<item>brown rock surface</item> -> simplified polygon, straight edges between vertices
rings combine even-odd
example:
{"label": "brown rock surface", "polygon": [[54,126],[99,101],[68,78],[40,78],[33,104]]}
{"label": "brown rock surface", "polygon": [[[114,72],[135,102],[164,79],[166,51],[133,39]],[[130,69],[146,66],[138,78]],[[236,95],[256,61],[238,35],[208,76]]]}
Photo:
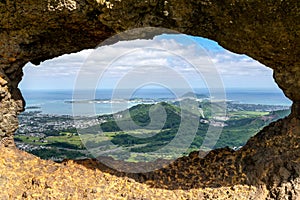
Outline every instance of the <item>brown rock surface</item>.
{"label": "brown rock surface", "polygon": [[[258,189],[257,187],[239,184],[211,187],[198,187],[203,184],[199,182],[199,186],[186,185],[184,189],[176,188],[171,189],[168,187],[173,187],[171,181],[179,184],[176,185],[185,185],[184,182],[188,180],[186,176],[195,177],[198,175],[196,169],[199,168],[199,164],[188,162],[180,161],[176,162],[186,167],[181,168],[175,167],[175,173],[181,174],[178,178],[161,170],[154,173],[155,175],[146,174],[124,175],[114,175],[115,172],[92,160],[81,161],[77,163],[73,161],[68,161],[60,164],[49,161],[42,160],[27,153],[14,149],[1,148],[0,161],[0,199],[175,199],[193,199],[197,200],[206,199],[246,199],[258,197],[265,194],[263,192],[257,193]],[[213,184],[218,184],[218,181],[212,180]],[[172,177],[172,181],[167,179]],[[193,171],[187,171],[188,168]],[[194,175],[190,174],[195,171]],[[160,177],[160,179],[155,178]]]}
{"label": "brown rock surface", "polygon": [[[122,198],[123,191],[128,192],[128,198],[136,199],[159,198],[172,198],[176,196],[188,199],[188,195],[199,195],[205,199],[207,194],[211,199],[229,193],[225,198],[238,198],[248,191],[243,197],[256,198],[246,189],[253,184],[255,193],[271,199],[299,199],[299,160],[300,73],[300,2],[296,0],[268,0],[264,1],[234,0],[193,0],[189,1],[173,0],[168,1],[160,0],[139,1],[133,0],[111,0],[112,6],[105,1],[85,0],[18,0],[8,1],[0,0],[0,146],[13,146],[12,137],[18,125],[17,114],[23,110],[24,104],[18,85],[22,77],[22,67],[29,61],[36,64],[40,62],[63,54],[97,46],[100,42],[116,33],[132,28],[150,26],[170,28],[188,34],[206,37],[214,40],[224,47],[234,52],[246,54],[274,70],[274,77],[279,86],[294,103],[291,116],[283,120],[273,123],[252,139],[248,143],[239,153],[230,153],[226,150],[220,150],[218,160],[210,153],[204,162],[212,169],[207,175],[188,170],[194,164],[189,160],[182,171],[190,177],[197,177],[205,183],[196,183],[198,178],[191,178],[186,187],[194,184],[196,188],[186,191],[172,188],[181,177],[168,179],[170,187],[158,188],[158,182],[140,183],[138,177],[135,182],[125,177],[104,173],[100,170],[92,170],[70,161],[65,165],[41,160],[18,150],[1,148],[1,166],[0,178],[1,194],[3,199],[27,198],[50,197],[76,199],[100,197],[106,195],[105,199],[118,197]],[[181,170],[165,171],[171,177]],[[219,187],[211,184],[209,180],[225,186]],[[138,191],[146,191],[143,195]],[[163,178],[157,180],[167,181]]]}

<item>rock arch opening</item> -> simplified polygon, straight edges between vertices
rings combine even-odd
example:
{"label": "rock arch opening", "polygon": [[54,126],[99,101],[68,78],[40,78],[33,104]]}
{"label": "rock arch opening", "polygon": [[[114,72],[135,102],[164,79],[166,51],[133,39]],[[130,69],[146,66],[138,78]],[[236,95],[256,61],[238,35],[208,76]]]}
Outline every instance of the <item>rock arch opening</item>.
{"label": "rock arch opening", "polygon": [[[226,117],[211,117],[209,111],[210,103],[214,101],[205,85],[196,77],[192,85],[201,110],[200,125],[197,134],[184,155],[200,148],[203,143],[208,124],[212,123],[216,126],[221,126],[223,130],[213,149],[228,147],[235,150],[239,149],[253,136],[270,123],[288,115],[291,103],[278,88],[272,77],[272,71],[261,64],[243,55],[238,55],[225,50],[214,42],[200,37],[167,35],[160,35],[151,40],[136,40],[120,42],[111,46],[104,47],[108,53],[115,54],[119,48],[127,48],[127,53],[138,47],[144,49],[152,46],[152,51],[147,55],[144,51],[140,51],[133,55],[126,55],[125,61],[126,65],[120,61],[109,73],[104,82],[105,87],[97,85],[95,99],[72,99],[73,92],[76,77],[84,63],[93,50],[85,50],[75,54],[66,55],[43,62],[39,67],[29,63],[24,67],[25,75],[20,85],[27,103],[25,110],[19,117],[20,127],[14,136],[18,147],[47,159],[61,160],[65,158],[75,159],[89,156],[89,152],[85,150],[84,146],[102,148],[103,153],[115,145],[128,149],[129,154],[109,155],[117,159],[131,161],[147,161],[147,156],[138,154],[147,151],[162,147],[174,137],[172,131],[150,129],[149,135],[161,133],[165,135],[166,141],[160,137],[156,138],[147,136],[148,140],[143,141],[136,139],[138,132],[144,132],[143,127],[135,130],[127,131],[117,129],[112,123],[114,118],[107,120],[108,114],[115,112],[119,116],[123,115],[120,111],[141,104],[154,104],[160,102],[166,102],[171,105],[179,106],[180,100],[162,87],[158,88],[150,88],[138,91],[136,96],[131,96],[130,102],[127,107],[117,106],[117,110],[111,110],[112,94],[114,90],[115,74],[121,73],[129,66],[136,65],[141,68],[145,60],[149,63],[162,62],[167,65],[184,68],[181,63],[173,57],[163,55],[159,56],[162,45],[169,45],[173,48],[177,47],[179,51],[185,51],[184,55],[193,54],[194,49],[183,40],[189,37],[205,49],[221,76],[225,87],[227,102]],[[97,119],[86,120],[82,125],[92,130],[101,123],[101,131],[106,132],[103,138],[99,138],[95,141],[82,140],[77,130],[81,125],[74,125],[72,106],[86,103],[94,103],[96,107]],[[137,106],[132,110],[134,118],[144,118],[149,123],[147,108]],[[166,129],[171,130],[179,124],[174,124]],[[109,145],[104,143],[107,139],[114,142]],[[170,117],[176,118],[175,114],[170,113]],[[199,55],[195,54],[196,59],[201,59]],[[93,74],[98,66],[96,66],[92,70]],[[100,131],[95,129],[92,135]],[[149,74],[148,68],[143,70]],[[97,57],[91,59],[96,62]],[[131,132],[137,134],[132,137]],[[165,75],[164,78],[172,78]],[[141,123],[138,119],[137,123]]]}
{"label": "rock arch opening", "polygon": [[[158,0],[138,2],[130,0],[124,1],[99,1],[89,0],[84,2],[66,1],[45,1],[41,2],[33,1],[0,1],[0,7],[4,17],[0,21],[1,27],[0,38],[1,42],[0,57],[0,128],[1,146],[10,146],[13,133],[17,128],[17,115],[23,110],[22,95],[17,88],[22,76],[22,67],[29,61],[36,64],[40,62],[60,55],[94,47],[98,43],[118,32],[137,27],[153,26],[170,28],[188,34],[206,37],[217,41],[224,47],[234,52],[246,54],[266,65],[274,70],[274,78],[287,97],[293,101],[292,112],[288,117],[271,124],[250,140],[241,150],[234,153],[224,150],[213,152],[211,159],[203,163],[212,163],[208,171],[198,170],[199,174],[195,178],[209,177],[200,188],[207,186],[219,187],[221,185],[209,185],[218,177],[222,185],[235,185],[243,176],[244,184],[258,186],[260,196],[253,195],[248,198],[275,198],[297,199],[299,195],[299,137],[300,117],[299,72],[299,1],[295,0],[287,1],[269,1],[265,2],[249,1],[181,1],[177,0],[167,1]],[[35,169],[45,169],[52,171],[58,167],[52,163],[39,160],[22,152],[4,148],[0,148],[1,152],[1,159],[6,163],[16,159],[17,164],[2,165],[0,186],[5,188],[1,194],[6,199],[10,197],[45,196],[58,198],[73,197],[74,191],[82,191],[75,183],[64,181],[65,185],[72,184],[72,190],[63,190],[63,195],[51,193],[45,190],[36,196],[36,186],[49,188],[49,182],[55,179],[57,183],[61,183],[61,170],[58,176],[50,176],[47,171],[47,182],[42,178],[33,179],[28,173]],[[219,195],[223,190],[216,188],[217,194],[210,190],[205,193],[197,193],[199,197],[209,197],[213,198]],[[240,190],[232,186],[227,197],[241,197]],[[105,193],[104,189],[98,188],[89,193],[84,191],[84,195],[93,198],[98,196],[94,193],[99,189],[101,194]],[[186,191],[174,193],[164,190],[167,197],[174,195],[186,197]],[[147,187],[156,198],[162,198],[164,195]],[[136,190],[130,191],[130,198],[135,198],[140,188],[136,186]],[[194,180],[188,176],[190,185],[198,186],[199,180]],[[61,187],[51,183],[50,187],[54,188],[61,192]],[[173,180],[169,175],[166,179],[157,179],[162,182]],[[14,180],[9,190],[6,186],[9,180]],[[35,160],[37,164],[30,165],[28,160]],[[198,161],[191,155],[189,160],[194,162]],[[118,190],[114,187],[109,193],[114,193]],[[228,161],[228,165],[221,163],[224,159]],[[58,169],[66,169],[61,164]],[[236,174],[228,179],[228,174]],[[28,190],[33,184],[35,189]],[[174,175],[174,171],[170,170],[170,175]],[[21,171],[20,175],[16,174],[17,170]],[[139,193],[138,197],[146,197]],[[124,195],[123,190],[118,195]],[[82,200],[83,195],[78,194]],[[10,179],[8,175],[15,177]],[[82,180],[87,177],[81,176]]]}

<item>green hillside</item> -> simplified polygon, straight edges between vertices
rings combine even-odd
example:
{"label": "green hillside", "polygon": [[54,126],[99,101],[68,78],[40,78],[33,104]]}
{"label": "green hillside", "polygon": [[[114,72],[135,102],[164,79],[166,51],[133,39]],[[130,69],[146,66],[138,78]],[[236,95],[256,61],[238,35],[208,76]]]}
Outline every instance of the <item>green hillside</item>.
{"label": "green hillside", "polygon": [[[205,146],[206,151],[208,147],[218,148],[227,147],[235,149],[244,145],[248,139],[256,134],[265,126],[271,122],[288,115],[291,110],[275,110],[281,107],[245,104],[227,104],[227,113],[224,117],[224,105],[219,102],[210,102],[206,100],[200,101],[191,98],[187,98],[180,101],[174,102],[162,102],[155,104],[140,104],[123,111],[114,114],[98,116],[99,124],[95,125],[90,125],[85,128],[77,129],[73,127],[60,129],[52,132],[53,128],[52,121],[56,120],[61,123],[65,123],[69,120],[73,120],[68,116],[62,116],[58,118],[55,116],[46,116],[42,117],[34,113],[27,113],[24,117],[28,118],[25,130],[32,130],[28,133],[25,132],[15,136],[15,141],[20,144],[26,150],[43,158],[57,159],[72,158],[72,159],[85,157],[111,156],[117,159],[134,162],[139,161],[147,161],[163,157],[169,159],[174,158],[179,155],[173,152],[179,152],[186,154]],[[42,134],[39,129],[32,133],[33,128],[32,121],[40,121],[41,119],[45,122]],[[211,134],[208,134],[208,128],[212,128]],[[217,129],[222,131],[219,136]],[[85,150],[85,146],[89,151]]]}
{"label": "green hillside", "polygon": [[[130,130],[134,130],[134,127],[131,127],[129,123],[132,120],[137,126],[142,127],[140,128],[147,126],[147,127],[147,129],[154,130],[156,129],[155,123],[153,126],[148,126],[146,125],[149,125],[151,121],[149,113],[150,108],[151,108],[153,113],[156,113],[156,109],[159,109],[159,106],[162,106],[166,113],[166,120],[162,129],[175,128],[180,124],[181,118],[180,116],[181,112],[180,108],[174,105],[169,104],[164,102],[162,102],[155,105],[153,104],[140,104],[132,107],[125,111],[122,111],[115,114],[115,116],[122,116],[120,120],[119,118],[120,123],[127,124],[129,124],[125,128],[123,127],[122,131]],[[100,125],[102,130],[105,132],[110,132],[121,131],[120,127],[118,125],[114,119],[114,115],[110,115],[107,122],[105,122]]]}

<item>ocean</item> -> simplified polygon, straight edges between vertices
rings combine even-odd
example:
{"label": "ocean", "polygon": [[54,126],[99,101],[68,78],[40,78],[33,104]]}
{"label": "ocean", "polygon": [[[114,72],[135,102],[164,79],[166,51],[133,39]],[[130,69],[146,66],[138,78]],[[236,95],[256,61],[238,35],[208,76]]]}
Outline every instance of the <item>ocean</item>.
{"label": "ocean", "polygon": [[[40,111],[44,114],[67,115],[73,115],[73,111],[72,106],[75,104],[69,101],[80,100],[93,100],[91,99],[86,99],[84,94],[89,91],[82,91],[83,97],[82,99],[73,99],[73,90],[21,90],[26,103],[27,111]],[[226,89],[226,99],[236,103],[247,104],[277,105],[289,106],[293,103],[279,90],[261,89]],[[114,107],[113,110],[110,101],[104,101],[112,98],[112,95],[115,91],[108,89],[104,89],[100,90],[96,90],[95,93],[94,99],[103,100],[93,104],[95,107],[95,114],[109,114],[117,111],[124,110],[124,102],[120,103],[114,103]],[[147,88],[148,89],[141,89],[135,92],[130,98],[149,99],[173,99],[177,96],[167,89],[159,88],[160,89],[155,88],[151,89]],[[128,99],[128,91],[125,90],[118,93],[118,96],[114,96],[114,99],[120,99],[124,98]],[[203,89],[194,89],[196,94],[204,94],[211,97],[207,91]],[[126,102],[126,107],[130,107],[138,104],[141,102]],[[79,103],[83,106],[82,115],[88,114],[84,110],[84,104],[92,103],[87,101]],[[39,107],[37,108],[31,108],[33,107]]]}

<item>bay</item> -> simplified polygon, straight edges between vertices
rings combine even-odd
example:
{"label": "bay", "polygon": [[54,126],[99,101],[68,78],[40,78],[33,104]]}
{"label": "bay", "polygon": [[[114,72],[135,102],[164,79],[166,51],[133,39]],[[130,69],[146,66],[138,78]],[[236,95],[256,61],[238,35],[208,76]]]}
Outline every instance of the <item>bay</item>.
{"label": "bay", "polygon": [[[142,99],[147,100],[153,99],[158,100],[171,99],[175,99],[176,95],[172,91],[162,88],[149,88],[145,89],[136,90],[131,96],[131,91],[127,90],[119,91],[116,95],[114,90],[106,89],[91,91],[81,91],[83,99],[73,99],[73,90],[23,90],[22,93],[26,103],[27,111],[40,111],[44,114],[67,115],[73,115],[73,106],[75,104],[67,101],[82,100],[94,100],[92,99],[85,99],[86,93],[93,94],[94,99],[100,100],[96,103],[92,102],[96,114],[107,114],[123,110],[127,108],[141,103],[141,101],[126,101],[112,104],[109,100],[112,99]],[[245,104],[277,105],[290,106],[292,102],[287,98],[284,95],[281,90],[267,89],[226,89],[226,100],[232,101],[236,103]],[[195,93],[200,94],[204,94],[210,97],[209,92],[204,89],[194,89]],[[85,108],[84,104],[92,103],[87,101],[78,106],[82,106],[82,115],[88,114],[90,113],[85,113]],[[30,108],[34,106],[39,108]]]}

